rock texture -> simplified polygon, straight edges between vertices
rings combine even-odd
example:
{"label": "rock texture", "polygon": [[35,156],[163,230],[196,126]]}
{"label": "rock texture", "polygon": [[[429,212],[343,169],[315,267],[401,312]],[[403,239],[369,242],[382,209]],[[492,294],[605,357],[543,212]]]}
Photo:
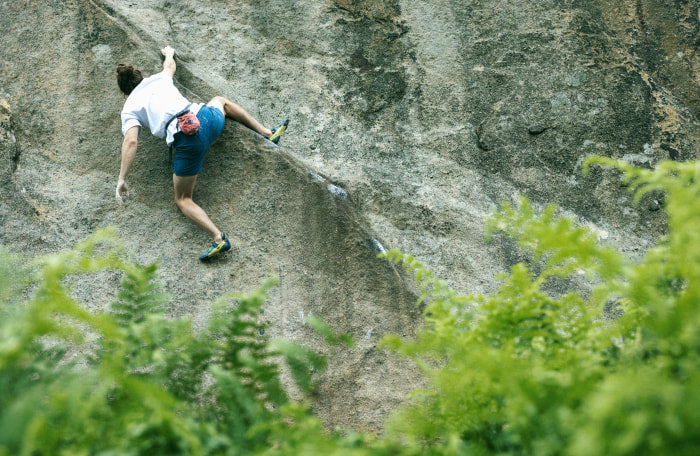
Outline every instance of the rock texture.
{"label": "rock texture", "polygon": [[[102,226],[115,226],[137,261],[160,261],[162,277],[173,296],[171,315],[191,317],[196,326],[206,321],[209,303],[224,292],[247,290],[274,272],[281,281],[265,309],[275,333],[329,354],[330,368],[322,377],[314,408],[328,425],[380,430],[384,416],[421,382],[415,370],[376,348],[377,340],[385,333],[411,334],[420,319],[408,279],[375,255],[386,246],[412,253],[461,292],[488,292],[496,286],[492,276],[522,258],[508,241],[484,242],[483,223],[501,200],[511,201],[522,192],[538,203],[557,202],[566,213],[599,230],[602,241],[616,244],[633,256],[649,247],[665,229],[661,195],[650,195],[636,207],[614,172],[597,169],[583,177],[580,163],[593,153],[651,167],[662,160],[695,159],[700,138],[699,4],[694,0],[563,0],[437,0],[215,1],[19,0],[0,5],[0,193],[0,243],[29,257],[65,248]],[[205,101],[220,93],[236,101],[269,126],[291,117],[290,128],[278,148],[239,125],[229,124],[210,151],[194,197],[235,240],[233,252],[210,264],[200,264],[195,257],[209,240],[175,209],[164,142],[144,134],[128,181],[133,195],[122,209],[114,201],[121,140],[119,115],[124,99],[115,85],[114,68],[117,62],[132,62],[149,74],[160,70],[159,48],[169,43],[178,51],[177,81],[188,98]],[[318,315],[337,329],[351,333],[359,343],[354,351],[325,346],[304,323],[309,314]],[[120,277],[108,275],[90,279],[75,291],[96,308],[105,306]]]}

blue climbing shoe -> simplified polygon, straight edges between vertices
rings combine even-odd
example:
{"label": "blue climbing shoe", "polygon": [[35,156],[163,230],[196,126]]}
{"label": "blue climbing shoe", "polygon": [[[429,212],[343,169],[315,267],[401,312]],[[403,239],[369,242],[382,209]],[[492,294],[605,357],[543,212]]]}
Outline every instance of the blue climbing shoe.
{"label": "blue climbing shoe", "polygon": [[221,233],[222,241],[218,243],[217,242],[213,242],[210,247],[199,255],[199,259],[203,261],[207,260],[221,253],[231,249],[231,244],[228,237],[225,233]]}
{"label": "blue climbing shoe", "polygon": [[271,129],[272,133],[268,139],[273,142],[273,143],[278,144],[280,137],[285,131],[289,123],[289,119],[284,119],[278,126]]}

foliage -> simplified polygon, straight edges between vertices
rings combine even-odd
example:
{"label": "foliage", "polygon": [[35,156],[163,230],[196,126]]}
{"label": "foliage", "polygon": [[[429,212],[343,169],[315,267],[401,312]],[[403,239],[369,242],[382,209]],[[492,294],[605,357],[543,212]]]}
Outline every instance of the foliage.
{"label": "foliage", "polygon": [[[107,455],[216,454],[297,454],[297,447],[322,448],[326,454],[357,446],[357,438],[327,435],[305,405],[290,402],[279,381],[279,363],[286,358],[295,368],[302,392],[313,388],[311,369],[321,369],[324,361],[314,353],[295,345],[278,343],[263,337],[268,323],[260,323],[261,308],[274,279],[249,294],[225,296],[214,304],[214,312],[207,329],[196,335],[187,319],[168,320],[162,311],[168,298],[159,288],[156,265],[140,266],[125,261],[122,250],[111,231],[101,231],[68,251],[38,260],[36,278],[21,285],[35,288],[30,300],[4,299],[22,294],[10,280],[0,280],[3,319],[0,323],[0,455],[103,454]],[[66,284],[71,276],[108,270],[120,271],[124,274],[114,302],[103,312],[88,312],[71,295]],[[21,271],[20,260],[3,254],[3,271]]]}
{"label": "foliage", "polygon": [[[386,256],[414,272],[421,289],[426,325],[413,340],[386,337],[383,344],[414,360],[430,380],[433,388],[413,393],[411,404],[393,418],[390,430],[414,446],[446,454],[570,454],[574,455],[661,454],[695,454],[700,446],[700,250],[700,163],[663,163],[655,170],[643,170],[605,159],[593,159],[586,165],[601,164],[620,168],[637,199],[650,190],[664,190],[668,215],[668,235],[641,259],[635,262],[598,243],[595,234],[558,215],[553,205],[538,215],[524,197],[517,208],[506,204],[491,220],[488,233],[502,232],[519,240],[519,246],[532,252],[534,267],[516,264],[492,296],[458,296],[412,257],[393,250]],[[594,290],[590,293],[574,290],[557,297],[547,290],[552,278],[578,276],[585,272]],[[606,316],[603,312],[606,303],[614,303],[620,316]]]}
{"label": "foliage", "polygon": [[[327,432],[306,404],[289,400],[280,382],[280,364],[285,361],[300,390],[312,395],[315,376],[326,364],[316,353],[285,341],[267,339],[261,309],[273,279],[247,295],[226,295],[214,303],[207,329],[196,334],[188,321],[167,319],[163,311],[169,299],[157,281],[157,265],[136,265],[128,262],[112,231],[101,231],[66,252],[37,260],[34,279],[25,281],[27,269],[20,259],[0,253],[0,456],[75,454],[115,455],[166,454],[207,455],[396,455],[519,454],[558,455],[695,454],[700,446],[700,232],[700,163],[663,163],[655,170],[641,170],[600,158],[586,164],[618,167],[638,199],[649,190],[664,190],[669,233],[642,258],[633,260],[598,242],[596,234],[561,216],[553,205],[538,213],[524,197],[518,207],[506,205],[490,220],[489,235],[509,235],[533,255],[531,263],[514,265],[494,294],[461,296],[409,255],[392,250],[385,256],[414,273],[426,322],[413,339],[385,337],[383,345],[416,362],[429,381],[428,388],[413,393],[408,404],[393,416],[383,437],[357,432]],[[102,312],[89,312],[69,293],[69,277],[115,270],[123,275],[113,303]],[[336,335],[317,318],[310,323],[329,343],[353,345],[349,337]],[[553,283],[578,283],[587,277],[588,285],[563,291]]]}

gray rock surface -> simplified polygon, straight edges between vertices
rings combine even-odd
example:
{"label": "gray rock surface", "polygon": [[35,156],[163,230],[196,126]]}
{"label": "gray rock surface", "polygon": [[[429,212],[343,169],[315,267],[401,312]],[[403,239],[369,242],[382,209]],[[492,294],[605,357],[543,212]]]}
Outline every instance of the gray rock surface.
{"label": "gray rock surface", "polygon": [[[622,0],[618,2],[569,0],[443,0],[211,1],[23,0],[0,3],[0,193],[0,242],[14,251],[32,256],[65,248],[101,227],[113,225],[138,262],[160,261],[162,277],[172,295],[171,316],[189,316],[196,326],[206,321],[209,303],[223,292],[248,290],[273,272],[281,279],[264,312],[274,326],[273,336],[287,337],[329,355],[330,369],[322,376],[314,408],[328,425],[380,430],[384,416],[421,382],[415,370],[375,347],[383,333],[411,334],[420,320],[409,278],[375,256],[384,246],[410,252],[463,293],[487,292],[495,288],[494,274],[523,259],[510,241],[485,242],[484,221],[502,200],[513,201],[522,192],[539,204],[557,202],[564,212],[599,231],[601,239],[635,255],[647,249],[665,230],[662,195],[650,195],[636,207],[615,172],[594,168],[588,176],[581,175],[582,160],[594,153],[653,168],[660,160],[696,158],[700,136],[698,1]],[[164,141],[142,134],[137,158],[128,180],[133,195],[122,209],[114,201],[121,140],[119,115],[124,99],[116,87],[114,69],[117,62],[131,62],[149,74],[160,70],[159,48],[169,43],[178,51],[177,81],[188,98],[205,101],[218,93],[233,99],[270,127],[286,116],[292,120],[279,148],[235,123],[229,125],[210,151],[194,197],[234,239],[234,251],[210,264],[200,264],[195,257],[209,240],[175,209]],[[350,332],[359,343],[355,351],[325,346],[304,323],[310,313],[321,317],[338,330]],[[106,273],[79,285],[75,292],[95,308],[105,307],[120,278]]]}

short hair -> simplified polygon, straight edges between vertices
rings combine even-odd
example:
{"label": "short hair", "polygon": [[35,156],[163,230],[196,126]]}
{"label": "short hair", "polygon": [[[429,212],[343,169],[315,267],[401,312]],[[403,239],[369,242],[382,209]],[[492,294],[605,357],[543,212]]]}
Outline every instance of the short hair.
{"label": "short hair", "polygon": [[134,68],[133,65],[128,65],[121,63],[118,64],[116,69],[117,75],[117,82],[120,89],[125,95],[130,95],[134,89],[143,79],[141,71]]}

